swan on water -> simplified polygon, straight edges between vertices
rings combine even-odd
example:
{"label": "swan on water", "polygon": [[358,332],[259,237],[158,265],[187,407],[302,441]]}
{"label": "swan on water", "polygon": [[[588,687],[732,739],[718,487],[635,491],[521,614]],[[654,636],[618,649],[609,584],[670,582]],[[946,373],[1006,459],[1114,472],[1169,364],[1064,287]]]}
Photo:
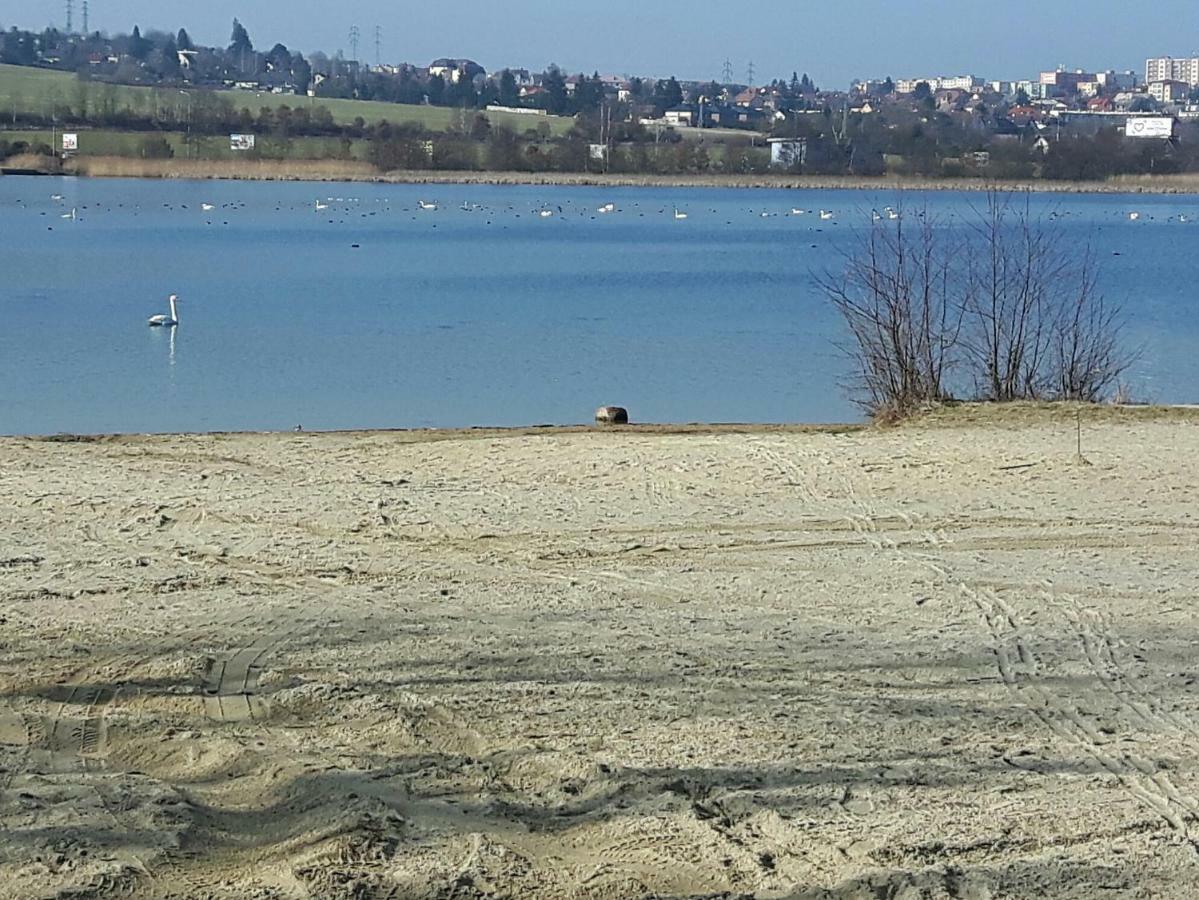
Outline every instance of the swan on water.
{"label": "swan on water", "polygon": [[216,207],[210,203],[202,203],[200,208],[204,211],[211,211]]}
{"label": "swan on water", "polygon": [[419,209],[426,211],[436,211],[438,207],[436,202],[428,202],[421,199],[418,203]]}
{"label": "swan on water", "polygon": [[833,219],[835,214],[831,211],[821,209],[819,212],[819,218],[826,221]]}
{"label": "swan on water", "polygon": [[686,212],[682,212],[676,207],[673,214],[675,220],[684,220],[688,218],[688,214]]}
{"label": "swan on water", "polygon": [[1128,214],[1131,221],[1138,221],[1140,218],[1140,212],[1132,212]]}
{"label": "swan on water", "polygon": [[152,327],[172,327],[177,326],[179,322],[176,305],[178,298],[176,294],[169,295],[170,315],[156,315],[148,319],[148,325]]}
{"label": "swan on water", "polygon": [[322,203],[318,200],[315,204],[315,211],[323,211],[328,209],[328,203]]}

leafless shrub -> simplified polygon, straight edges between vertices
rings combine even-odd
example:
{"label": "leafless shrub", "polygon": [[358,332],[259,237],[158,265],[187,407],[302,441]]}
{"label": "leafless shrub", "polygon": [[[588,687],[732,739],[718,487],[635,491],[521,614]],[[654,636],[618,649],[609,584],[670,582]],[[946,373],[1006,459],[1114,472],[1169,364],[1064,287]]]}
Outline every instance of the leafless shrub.
{"label": "leafless shrub", "polygon": [[1069,241],[1054,214],[1034,214],[1028,194],[1018,203],[1010,192],[990,191],[985,205],[974,211],[967,240],[971,276],[962,293],[965,316],[963,348],[978,398],[996,401],[1048,399],[1098,401],[1128,367],[1132,358],[1121,349],[1121,318],[1119,309],[1105,300],[1098,290],[1094,255],[1088,246]]}
{"label": "leafless shrub", "polygon": [[1122,314],[1098,292],[1096,263],[1090,248],[1070,240],[1055,215],[1034,214],[1027,194],[1020,204],[1010,192],[990,191],[985,204],[973,211],[964,229],[943,227],[925,211],[893,218],[876,216],[844,258],[843,271],[817,276],[821,288],[846,323],[850,338],[844,346],[854,366],[852,396],[874,416],[903,416],[923,406],[948,399],[959,385],[979,399],[1002,402],[1040,399],[1098,402],[1119,380],[1134,359],[1122,343]]}
{"label": "leafless shrub", "polygon": [[938,231],[937,224],[926,212],[912,215],[910,223],[902,212],[896,221],[878,218],[844,257],[844,271],[816,276],[819,284],[848,326],[850,339],[844,347],[855,368],[851,390],[856,401],[875,417],[903,416],[925,404],[944,401],[963,317],[953,292],[962,277],[954,242]]}

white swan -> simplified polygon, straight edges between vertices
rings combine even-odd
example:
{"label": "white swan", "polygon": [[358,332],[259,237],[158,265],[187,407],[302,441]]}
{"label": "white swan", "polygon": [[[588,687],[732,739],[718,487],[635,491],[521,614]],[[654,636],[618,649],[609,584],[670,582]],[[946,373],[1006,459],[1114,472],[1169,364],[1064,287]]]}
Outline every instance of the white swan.
{"label": "white swan", "polygon": [[891,207],[887,207],[883,210],[888,220],[898,220],[900,217],[899,213]]}
{"label": "white swan", "polygon": [[436,202],[428,202],[421,199],[418,203],[419,209],[426,211],[435,211],[439,208]]}
{"label": "white swan", "polygon": [[676,207],[673,214],[675,220],[684,220],[688,218],[688,214],[686,212],[682,212]]}
{"label": "white swan", "polygon": [[173,294],[169,296],[170,315],[157,315],[148,319],[148,325],[152,327],[175,327],[179,323],[176,304],[178,299],[177,295]]}
{"label": "white swan", "polygon": [[73,207],[69,213],[62,214],[60,218],[74,220],[77,218],[77,210]]}
{"label": "white swan", "polygon": [[554,211],[549,209],[543,209],[539,211],[539,216],[543,218],[548,218],[554,216]]}
{"label": "white swan", "polygon": [[790,215],[797,216],[805,214],[805,210],[798,208],[792,208]]}
{"label": "white swan", "polygon": [[210,203],[202,203],[200,208],[204,211],[211,211],[216,207]]}
{"label": "white swan", "polygon": [[328,209],[328,203],[322,203],[318,200],[315,204],[315,211],[323,211]]}
{"label": "white swan", "polygon": [[819,218],[826,221],[833,219],[835,214],[831,211],[821,209],[819,212]]}
{"label": "white swan", "polygon": [[1138,221],[1140,218],[1140,212],[1130,212],[1129,215],[1129,220],[1134,221]]}

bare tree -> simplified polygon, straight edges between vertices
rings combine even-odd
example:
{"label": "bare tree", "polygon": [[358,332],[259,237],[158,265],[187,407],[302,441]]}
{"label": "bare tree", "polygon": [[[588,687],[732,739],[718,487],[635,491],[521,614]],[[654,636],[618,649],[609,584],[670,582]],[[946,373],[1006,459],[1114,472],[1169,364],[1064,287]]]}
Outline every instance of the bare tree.
{"label": "bare tree", "polygon": [[1097,401],[1128,367],[1132,358],[1120,348],[1121,316],[1118,308],[1105,302],[1098,291],[1095,258],[1089,246],[1070,239],[1055,212],[1036,214],[1027,192],[1019,202],[1011,193],[992,190],[970,221],[967,248],[971,274],[961,293],[965,319],[963,347],[979,399],[1004,402],[1025,399],[1077,399]]}
{"label": "bare tree", "polygon": [[963,313],[953,291],[963,278],[956,245],[925,211],[913,215],[913,226],[901,210],[895,220],[875,215],[873,225],[843,257],[844,270],[816,276],[820,286],[847,324],[851,339],[844,348],[856,368],[851,389],[854,399],[873,416],[905,415],[922,405],[948,399],[948,380],[956,358]]}
{"label": "bare tree", "polygon": [[1064,297],[1053,325],[1049,361],[1051,369],[1053,396],[1058,399],[1091,402],[1100,402],[1118,382],[1137,355],[1125,347],[1123,340],[1123,317],[1119,308],[1107,302],[1097,289],[1093,254],[1089,251],[1078,261],[1073,294]]}
{"label": "bare tree", "polygon": [[846,323],[850,339],[843,345],[854,366],[851,396],[872,415],[903,416],[923,406],[950,399],[959,383],[981,400],[1001,401],[1032,399],[1101,400],[1135,358],[1122,347],[1122,312],[1099,294],[1093,252],[1071,240],[1054,214],[1034,214],[1029,196],[1017,203],[1009,192],[993,191],[961,228],[936,220],[926,212],[872,215],[872,225],[843,257],[843,270],[817,276],[818,284]]}

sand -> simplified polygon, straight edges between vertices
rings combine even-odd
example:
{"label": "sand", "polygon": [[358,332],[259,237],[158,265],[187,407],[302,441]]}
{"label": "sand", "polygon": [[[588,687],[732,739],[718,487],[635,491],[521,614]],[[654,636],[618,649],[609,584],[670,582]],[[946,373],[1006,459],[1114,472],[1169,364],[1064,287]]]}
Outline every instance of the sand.
{"label": "sand", "polygon": [[427,898],[793,897],[797,898],[1199,897],[1199,692],[1193,607],[1199,591],[1199,419],[1192,412],[1096,415],[1085,423],[1080,461],[1073,417],[1030,411],[1019,415],[959,414],[887,430],[729,429],[141,437],[78,441],[0,439],[0,897]]}

